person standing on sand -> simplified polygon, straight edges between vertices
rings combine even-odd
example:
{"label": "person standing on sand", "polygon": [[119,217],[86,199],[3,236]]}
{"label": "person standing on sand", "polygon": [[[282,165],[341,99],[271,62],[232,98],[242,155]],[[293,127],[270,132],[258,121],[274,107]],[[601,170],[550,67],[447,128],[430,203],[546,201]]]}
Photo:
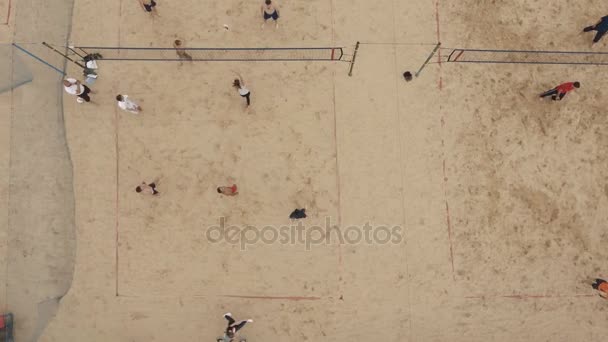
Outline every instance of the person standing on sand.
{"label": "person standing on sand", "polygon": [[553,101],[561,100],[565,97],[568,92],[572,91],[576,88],[580,88],[580,82],[567,82],[569,83],[564,83],[559,85],[556,87],[545,92],[539,95],[541,99],[550,95]]}
{"label": "person standing on sand", "polygon": [[593,289],[595,289],[599,291],[599,295],[604,299],[608,299],[608,284],[605,280],[601,279],[597,278],[599,279],[595,279],[595,281],[592,285]]}
{"label": "person standing on sand", "polygon": [[88,94],[91,93],[95,93],[89,88],[83,84],[79,81],[73,78],[66,78],[63,82],[64,89],[68,94],[77,96],[79,100],[77,101],[80,103],[83,101],[90,102],[91,100]]}
{"label": "person standing on sand", "polygon": [[157,3],[153,0],[138,0],[143,9],[147,12],[148,12],[153,16],[158,16],[158,11],[157,13],[156,7]]}
{"label": "person standing on sand", "polygon": [[179,58],[185,60],[192,61],[192,57],[188,54],[184,48],[184,44],[181,40],[177,39],[178,40],[175,40],[173,45]]}
{"label": "person standing on sand", "polygon": [[251,105],[250,104],[250,96],[251,92],[250,91],[245,85],[243,78],[239,75],[238,76],[239,78],[234,80],[233,83],[233,88],[234,86],[237,90],[240,96],[246,98],[247,106]]}
{"label": "person standing on sand", "polygon": [[410,73],[412,72],[407,71],[403,73],[403,78],[404,76],[405,81],[410,82],[413,78],[412,74]]}
{"label": "person standing on sand", "polygon": [[231,187],[222,186],[217,188],[217,192],[224,195],[229,196],[234,196],[238,194],[238,190],[236,185],[233,184]]}
{"label": "person standing on sand", "polygon": [[117,95],[116,99],[118,102],[118,106],[122,109],[126,111],[130,112],[134,114],[137,114],[142,111],[142,108],[134,102],[128,98],[128,95]]}
{"label": "person standing on sand", "polygon": [[597,32],[593,40],[593,44],[597,43],[608,31],[608,16],[604,16],[594,25],[583,28],[583,32],[597,31]]}
{"label": "person standing on sand", "polygon": [[275,28],[279,27],[278,21],[279,17],[279,11],[278,6],[272,3],[272,0],[265,0],[264,4],[262,5],[261,10],[263,16],[264,22],[262,25],[262,29],[264,27],[267,20],[272,18],[275,23]]}
{"label": "person standing on sand", "polygon": [[225,315],[224,313],[224,318],[228,321],[228,325],[225,331],[226,336],[230,337],[228,338],[233,338],[239,330],[243,328],[246,324],[246,323],[250,323],[254,321],[252,319],[244,320],[241,321],[237,323],[233,318],[231,314],[232,313],[226,313]]}
{"label": "person standing on sand", "polygon": [[149,194],[154,195],[158,195],[159,193],[160,192],[156,190],[156,185],[154,182],[149,184],[145,183],[147,182],[142,182],[142,184],[136,187],[135,191],[138,193]]}

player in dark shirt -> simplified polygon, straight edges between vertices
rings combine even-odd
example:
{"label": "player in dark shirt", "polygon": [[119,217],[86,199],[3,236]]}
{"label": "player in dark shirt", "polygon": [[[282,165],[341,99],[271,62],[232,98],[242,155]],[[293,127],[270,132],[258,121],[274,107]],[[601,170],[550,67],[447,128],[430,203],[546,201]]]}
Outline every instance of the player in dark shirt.
{"label": "player in dark shirt", "polygon": [[593,39],[593,43],[597,43],[608,31],[608,16],[605,16],[601,18],[599,22],[592,26],[584,27],[583,32],[597,31],[595,38]]}
{"label": "player in dark shirt", "polygon": [[224,313],[224,318],[228,321],[228,325],[225,331],[225,336],[231,339],[235,337],[236,333],[248,323],[250,323],[254,321],[250,319],[237,322],[233,319],[231,313],[226,313],[225,315]]}

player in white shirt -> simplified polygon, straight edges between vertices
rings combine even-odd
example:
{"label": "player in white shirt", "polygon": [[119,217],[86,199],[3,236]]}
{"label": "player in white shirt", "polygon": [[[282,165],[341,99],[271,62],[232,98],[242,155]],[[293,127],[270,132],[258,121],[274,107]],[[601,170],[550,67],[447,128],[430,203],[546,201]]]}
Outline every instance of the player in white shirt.
{"label": "player in white shirt", "polygon": [[251,92],[250,91],[245,85],[244,81],[240,75],[239,74],[239,78],[234,80],[233,83],[233,87],[235,87],[238,91],[239,95],[246,98],[247,106],[251,105],[250,104],[250,96]]}
{"label": "player in white shirt", "polygon": [[81,83],[77,80],[73,78],[66,78],[63,82],[64,89],[67,93],[71,95],[75,95],[82,100],[79,100],[79,102],[83,100],[90,103],[91,100],[88,94],[93,93],[91,89]]}
{"label": "player in white shirt", "polygon": [[139,105],[128,98],[128,95],[117,95],[116,100],[119,102],[117,103],[120,108],[124,110],[132,113],[137,114],[142,111],[142,109]]}

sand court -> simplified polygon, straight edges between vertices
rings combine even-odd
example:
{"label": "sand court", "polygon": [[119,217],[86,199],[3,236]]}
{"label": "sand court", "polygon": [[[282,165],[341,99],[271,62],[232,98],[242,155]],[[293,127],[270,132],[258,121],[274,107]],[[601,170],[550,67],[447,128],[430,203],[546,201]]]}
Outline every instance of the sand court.
{"label": "sand court", "polygon": [[[241,66],[233,64],[215,64],[214,70],[226,70],[211,78],[206,70],[210,65],[185,63],[163,88],[174,90],[156,95],[154,83],[173,71],[178,64],[153,65],[113,62],[119,73],[140,67],[145,78],[117,84],[121,89],[132,89],[131,98],[138,100],[144,109],[140,116],[118,111],[119,216],[118,221],[119,292],[131,295],[193,295],[241,293],[267,295],[288,293],[293,284],[313,283],[317,290],[333,285],[322,282],[329,274],[311,277],[315,259],[333,259],[327,272],[331,272],[337,261],[334,248],[323,248],[308,253],[318,257],[299,258],[290,256],[305,255],[304,246],[286,247],[264,246],[261,240],[245,254],[239,253],[240,245],[212,244],[206,241],[206,230],[224,219],[227,226],[258,227],[258,231],[265,226],[279,227],[290,223],[288,215],[294,208],[305,207],[319,215],[310,224],[324,224],[324,216],[336,218],[337,206],[335,143],[331,81],[325,75],[327,67],[320,65],[274,65],[272,76],[255,72],[266,65],[256,65],[243,77],[252,94],[252,107],[246,110],[245,102],[231,86],[232,70]],[[132,191],[140,178],[156,182],[161,195],[155,198],[146,198]],[[265,272],[283,274],[289,285],[254,282]],[[215,191],[216,186],[238,184],[241,194],[233,198],[223,197]],[[220,272],[237,273],[239,281],[231,282],[216,276]],[[319,78],[315,88],[302,86]],[[283,81],[281,88],[274,86],[279,80]],[[209,255],[223,256],[218,259]]]}
{"label": "sand court", "polygon": [[[361,42],[352,78],[345,62],[152,62],[100,61],[99,78],[92,86],[94,104],[76,104],[74,97],[63,96],[66,136],[72,163],[77,241],[74,279],[39,341],[188,341],[214,339],[226,325],[222,313],[232,312],[237,319],[255,319],[242,332],[249,340],[332,341],[596,341],[607,335],[605,302],[592,290],[588,279],[607,275],[604,269],[608,196],[606,189],[606,140],[601,67],[553,65],[493,65],[444,63],[450,48],[589,50],[591,37],[577,32],[597,19],[602,3],[545,6],[545,2],[481,3],[470,1],[314,1],[303,3],[282,3],[279,30],[269,23],[261,30],[260,4],[242,1],[208,1],[158,2],[159,17],[152,19],[133,1],[79,1],[75,3],[70,41],[82,46],[167,47],[176,39],[183,39],[187,47],[343,47],[348,60],[357,41]],[[398,243],[318,244],[307,250],[305,243],[264,242],[258,232],[291,224],[288,215],[294,208],[307,208],[306,226],[348,227],[400,227]],[[239,242],[211,241],[205,233],[220,224],[256,232],[243,247]],[[537,94],[560,83],[576,80],[583,85],[560,102],[539,101]],[[443,47],[415,80],[405,83],[401,73],[417,69],[439,40]],[[115,95],[126,94],[144,108],[137,116],[117,108]],[[251,92],[251,108],[230,84],[239,72]],[[155,198],[134,192],[141,181],[156,182],[160,195]],[[218,194],[215,187],[237,184],[240,194],[231,198]],[[23,336],[36,324],[21,310],[23,325],[16,331]],[[10,138],[24,146],[45,146],[44,140],[28,144],[29,134]],[[19,300],[0,296],[0,306],[15,307]],[[68,63],[68,75],[80,75],[78,68]],[[16,116],[11,125],[27,126]],[[43,264],[39,273],[51,272]]]}

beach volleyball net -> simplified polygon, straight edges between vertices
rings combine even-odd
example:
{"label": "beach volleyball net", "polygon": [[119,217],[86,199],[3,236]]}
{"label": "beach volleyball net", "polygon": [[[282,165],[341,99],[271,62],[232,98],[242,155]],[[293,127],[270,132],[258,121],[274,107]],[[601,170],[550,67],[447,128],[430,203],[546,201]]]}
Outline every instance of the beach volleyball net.
{"label": "beach volleyball net", "polygon": [[340,61],[344,56],[342,47],[268,48],[164,48],[118,47],[84,46],[56,47],[49,46],[58,50],[67,48],[70,53],[81,57],[93,54],[100,54],[102,60],[125,61],[181,61],[185,60],[200,61]]}
{"label": "beach volleyball net", "polygon": [[513,50],[468,49],[449,48],[441,48],[448,51],[443,53],[446,57],[443,61],[457,63],[481,63],[514,64],[550,64],[573,65],[608,65],[608,52],[559,51],[553,51]]}

